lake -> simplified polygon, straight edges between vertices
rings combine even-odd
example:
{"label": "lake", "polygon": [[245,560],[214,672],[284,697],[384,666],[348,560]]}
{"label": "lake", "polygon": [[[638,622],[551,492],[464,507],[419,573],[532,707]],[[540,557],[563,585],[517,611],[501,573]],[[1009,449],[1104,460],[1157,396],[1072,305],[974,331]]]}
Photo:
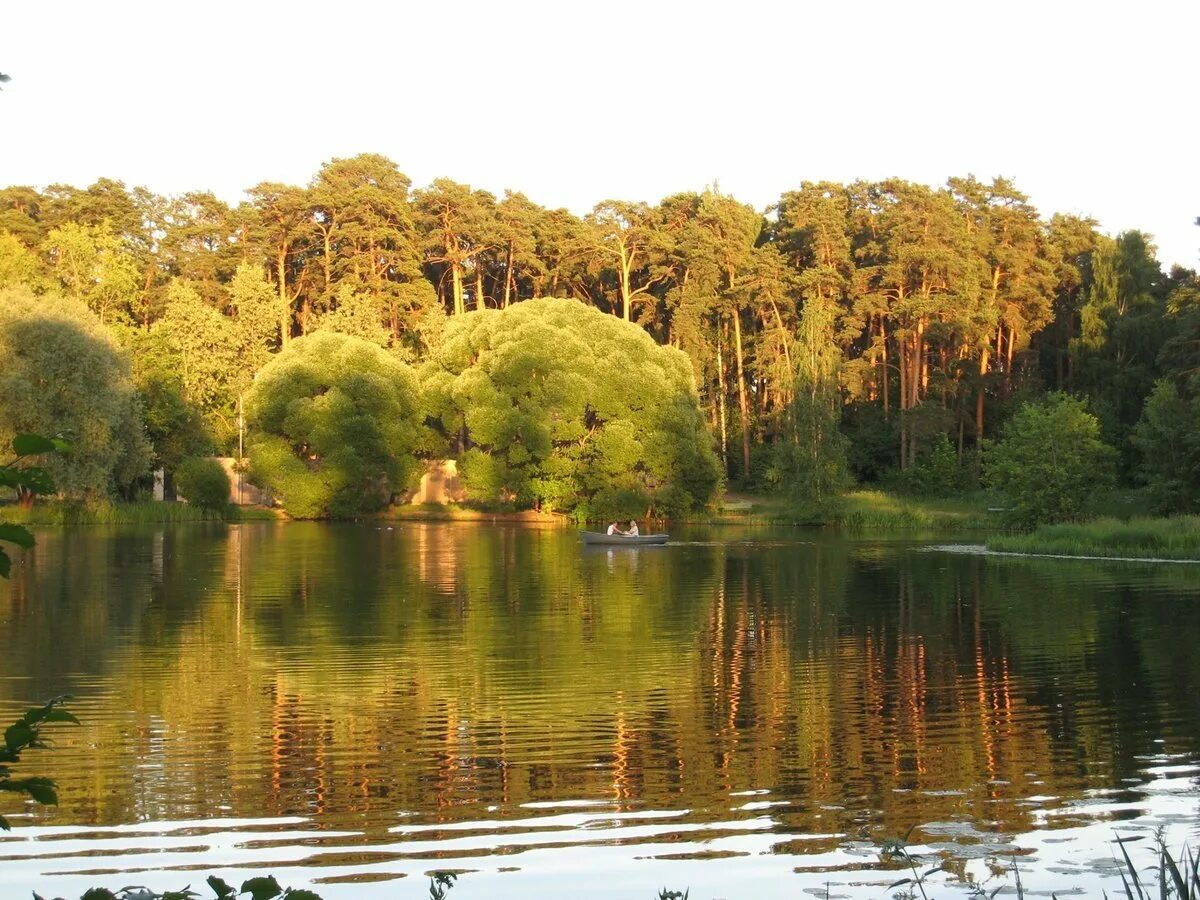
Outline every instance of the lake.
{"label": "lake", "polygon": [[1173,848],[1200,843],[1200,567],[974,556],[930,550],[930,542],[847,538],[806,529],[720,528],[680,530],[666,547],[584,548],[573,529],[499,525],[251,523],[46,531],[0,591],[0,710],[8,723],[27,706],[66,692],[82,724],[54,726],[55,750],[28,752],[19,772],[56,778],[62,805],[51,809],[4,801],[15,830],[0,838],[0,896],[78,896],[86,886],[201,887],[208,872],[235,883],[270,871],[285,885],[310,886],[327,898],[427,898],[429,871],[463,872],[448,898],[654,897],[660,888],[689,889],[692,900],[781,896],[886,897],[905,869],[879,852],[883,841],[904,836],[923,866],[944,865],[928,882],[939,897],[1014,884],[1013,860],[1027,889],[1118,894],[1114,836],[1142,836],[1129,852],[1148,865],[1157,828]]}

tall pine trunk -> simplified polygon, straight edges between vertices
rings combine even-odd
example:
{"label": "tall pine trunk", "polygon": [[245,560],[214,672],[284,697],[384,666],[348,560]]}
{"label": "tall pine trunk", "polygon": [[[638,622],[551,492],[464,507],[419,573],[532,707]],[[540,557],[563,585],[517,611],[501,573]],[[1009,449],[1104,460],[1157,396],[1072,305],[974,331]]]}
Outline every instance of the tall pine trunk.
{"label": "tall pine trunk", "polygon": [[740,311],[735,308],[733,317],[735,344],[736,370],[738,385],[739,410],[742,435],[743,480],[748,482],[750,471],[750,445],[748,400],[744,372],[744,359],[740,320]]}

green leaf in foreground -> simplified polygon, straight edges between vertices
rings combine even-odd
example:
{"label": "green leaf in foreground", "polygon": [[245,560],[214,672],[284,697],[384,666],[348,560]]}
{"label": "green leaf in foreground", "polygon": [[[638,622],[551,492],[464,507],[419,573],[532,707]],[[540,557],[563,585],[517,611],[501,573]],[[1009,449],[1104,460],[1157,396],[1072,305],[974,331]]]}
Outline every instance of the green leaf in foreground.
{"label": "green leaf in foreground", "polygon": [[31,549],[35,544],[35,540],[31,532],[23,526],[11,523],[0,523],[0,541],[4,541],[15,544],[25,549]]}
{"label": "green leaf in foreground", "polygon": [[210,875],[207,879],[207,883],[214,892],[218,900],[226,900],[236,895],[235,889],[219,877]]}
{"label": "green leaf in foreground", "polygon": [[269,900],[282,894],[282,889],[273,876],[251,878],[241,885],[241,893],[250,893],[253,900]]}
{"label": "green leaf in foreground", "polygon": [[58,448],[53,440],[37,434],[22,433],[16,435],[12,441],[13,452],[19,456],[39,455],[45,453],[53,452]]}

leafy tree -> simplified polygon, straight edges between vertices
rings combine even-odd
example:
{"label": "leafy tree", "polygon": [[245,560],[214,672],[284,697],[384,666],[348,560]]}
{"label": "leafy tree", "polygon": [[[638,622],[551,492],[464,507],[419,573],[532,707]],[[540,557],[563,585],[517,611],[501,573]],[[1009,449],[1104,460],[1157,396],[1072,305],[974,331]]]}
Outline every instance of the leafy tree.
{"label": "leafy tree", "polygon": [[39,290],[45,287],[48,281],[45,277],[42,264],[35,253],[30,250],[14,235],[6,231],[0,230],[0,288],[23,285]]}
{"label": "leafy tree", "polygon": [[505,310],[476,312],[451,321],[443,342],[421,370],[430,416],[459,459],[472,499],[574,511],[579,515],[683,512],[710,502],[720,484],[719,469],[697,404],[688,359],[678,350],[660,347],[640,328],[571,300],[542,298],[517,304]]}
{"label": "leafy tree", "polygon": [[1193,512],[1200,507],[1200,402],[1184,398],[1172,381],[1165,379],[1158,382],[1146,401],[1143,414],[1133,432],[1132,440],[1140,454],[1139,476],[1148,486],[1154,508],[1161,513]]}
{"label": "leafy tree", "polygon": [[185,458],[205,452],[211,447],[212,439],[199,411],[184,399],[184,385],[176,372],[167,368],[146,368],[143,361],[136,374],[137,387],[144,418],[146,434],[152,449],[154,466],[173,473]]}
{"label": "leafy tree", "polygon": [[814,293],[809,298],[802,315],[797,351],[796,389],[781,437],[773,446],[773,457],[767,480],[776,488],[803,502],[820,506],[828,503],[851,485],[847,457],[847,441],[838,428],[840,413],[837,378],[842,359],[833,338],[834,307],[831,302]]}
{"label": "leafy tree", "polygon": [[344,517],[386,506],[393,492],[406,485],[417,469],[413,454],[420,441],[418,386],[410,367],[379,347],[354,336],[320,332],[295,340],[261,371],[246,399],[247,423],[253,431],[249,450],[252,480],[280,498],[289,513],[299,518]]}
{"label": "leafy tree", "polygon": [[92,313],[75,301],[52,294],[36,296],[26,288],[0,290],[0,434],[0,440],[7,442],[14,433],[61,433],[73,443],[74,453],[48,460],[46,466],[60,491],[70,498],[97,500],[127,489],[149,469],[150,449],[142,424],[142,413],[126,355]]}
{"label": "leafy tree", "polygon": [[164,316],[145,334],[140,334],[132,342],[138,357],[139,372],[167,373],[169,378],[181,386],[183,400],[202,415],[207,429],[220,445],[228,445],[236,431],[236,406],[239,393],[249,384],[251,371],[248,367],[259,361],[239,331],[237,322],[207,304],[192,284],[176,279],[168,287]]}
{"label": "leafy tree", "polygon": [[135,261],[124,249],[119,240],[106,223],[98,226],[85,226],[69,221],[50,232],[42,246],[52,262],[54,272],[68,296],[85,303],[96,313],[102,323],[112,324],[133,321],[132,306],[139,284],[139,272]]}
{"label": "leafy tree", "polygon": [[1087,501],[1097,489],[1112,481],[1114,450],[1100,439],[1100,423],[1087,409],[1085,401],[1057,392],[1023,405],[1003,427],[1001,439],[985,451],[985,473],[988,484],[1003,496],[1012,522],[1025,526],[1080,518],[1085,509]]}
{"label": "leafy tree", "polygon": [[238,386],[242,390],[248,385],[249,377],[267,362],[272,352],[279,347],[279,333],[275,297],[259,266],[249,263],[241,263],[237,267],[229,286],[229,303],[236,316],[238,353],[242,363],[243,376]]}
{"label": "leafy tree", "polygon": [[1102,239],[1092,255],[1091,280],[1080,314],[1080,334],[1072,345],[1072,388],[1089,396],[1090,405],[1100,419],[1105,439],[1120,451],[1120,472],[1132,481],[1136,463],[1131,436],[1160,372],[1158,359],[1168,338],[1170,323],[1165,299],[1170,287],[1164,280],[1151,243],[1141,232],[1124,232],[1115,239]]}
{"label": "leafy tree", "polygon": [[354,336],[385,348],[391,343],[391,336],[381,323],[381,312],[374,298],[362,291],[358,291],[349,283],[342,283],[337,289],[332,308],[315,319],[311,326],[312,331],[325,330]]}

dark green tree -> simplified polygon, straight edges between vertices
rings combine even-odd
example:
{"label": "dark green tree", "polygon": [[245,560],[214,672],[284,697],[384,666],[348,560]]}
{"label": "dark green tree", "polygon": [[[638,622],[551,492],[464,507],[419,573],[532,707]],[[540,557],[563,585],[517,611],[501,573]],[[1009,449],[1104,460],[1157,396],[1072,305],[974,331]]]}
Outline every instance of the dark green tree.
{"label": "dark green tree", "polygon": [[1041,399],[1024,404],[1004,426],[1000,440],[985,449],[985,474],[988,484],[1002,496],[1012,522],[1026,527],[1042,523],[1078,519],[1085,513],[1088,501],[1096,491],[1112,482],[1115,451],[1101,439],[1099,420],[1087,410],[1085,401],[1060,393],[1051,393]]}

